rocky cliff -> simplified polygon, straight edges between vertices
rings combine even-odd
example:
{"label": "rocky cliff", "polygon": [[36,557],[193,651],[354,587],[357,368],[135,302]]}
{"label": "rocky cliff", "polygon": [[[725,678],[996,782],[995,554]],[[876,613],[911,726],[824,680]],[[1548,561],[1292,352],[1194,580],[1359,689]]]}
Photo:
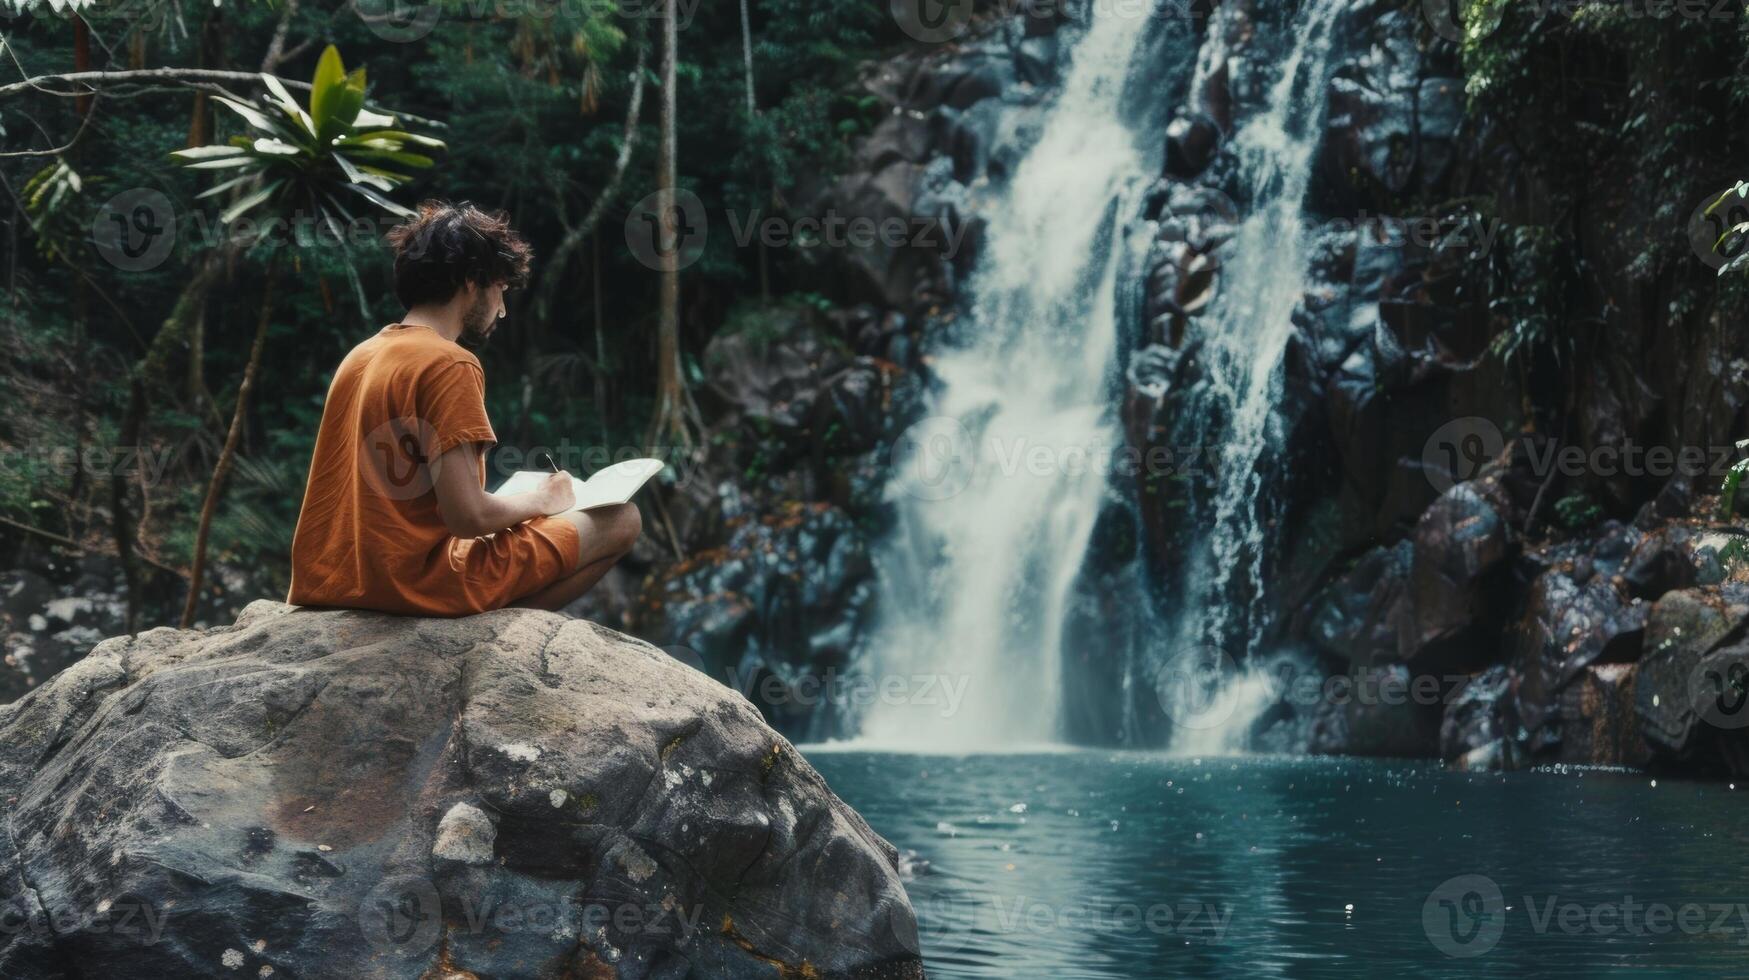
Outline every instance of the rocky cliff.
{"label": "rocky cliff", "polygon": [[[1573,21],[1556,12],[1509,9],[1467,35],[1434,5],[1355,0],[1340,13],[1306,202],[1313,256],[1282,372],[1288,450],[1269,486],[1278,497],[1269,643],[1301,658],[1295,670],[1339,691],[1432,679],[1436,694],[1395,704],[1286,697],[1261,719],[1277,748],[1446,757],[1479,766],[1568,761],[1742,772],[1734,727],[1706,699],[1728,706],[1742,687],[1742,669],[1704,669],[1735,643],[1742,526],[1715,496],[1736,439],[1748,434],[1749,376],[1738,335],[1742,289],[1713,275],[1720,262],[1694,245],[1692,212],[1738,175],[1741,136],[1706,137],[1697,122],[1730,115],[1730,93],[1700,79],[1731,77],[1745,52],[1728,29],[1688,18]],[[895,433],[920,415],[918,393],[932,383],[927,349],[953,337],[965,274],[976,263],[987,190],[1007,178],[1072,50],[1086,5],[1018,4],[982,9],[962,34],[870,66],[863,85],[891,114],[858,148],[849,174],[822,183],[816,208],[952,231],[914,247],[823,251],[821,287],[850,304],[828,315],[802,311],[757,342],[719,338],[708,357],[723,424],[717,501],[698,495],[694,539],[717,550],[655,578],[636,626],[661,640],[696,647],[713,667],[790,682],[805,674],[856,666],[873,609],[867,553],[889,518],[879,492]],[[1229,137],[1260,104],[1270,25],[1292,15],[1291,4],[1164,4],[1155,19],[1183,18],[1191,46],[1156,45],[1159,64],[1135,78],[1161,170],[1141,215],[1156,239],[1141,275],[1117,410],[1137,450],[1198,451],[1183,423],[1204,386],[1202,319],[1221,299],[1235,226],[1246,206]],[[1113,487],[1134,504],[1102,515],[1093,565],[1137,563],[1167,585],[1194,542],[1194,475],[1175,472]],[[1063,681],[1076,740],[1111,741],[1111,716],[1137,718],[1129,739],[1166,745],[1175,729],[1151,684],[1125,684],[1100,642],[1085,642]],[[1075,621],[1084,636],[1113,617],[1094,566]],[[828,705],[787,714],[785,724],[817,735],[855,729]],[[798,564],[794,580],[758,573],[772,558]],[[782,500],[797,516],[767,519]]]}
{"label": "rocky cliff", "polygon": [[232,626],[198,632],[161,629],[104,642],[75,665],[0,711],[0,907],[6,912],[0,975],[42,977],[922,977],[914,921],[896,866],[896,854],[743,699],[646,644],[584,621],[534,611],[503,611],[461,620],[420,620],[357,612],[300,610],[261,600]]}

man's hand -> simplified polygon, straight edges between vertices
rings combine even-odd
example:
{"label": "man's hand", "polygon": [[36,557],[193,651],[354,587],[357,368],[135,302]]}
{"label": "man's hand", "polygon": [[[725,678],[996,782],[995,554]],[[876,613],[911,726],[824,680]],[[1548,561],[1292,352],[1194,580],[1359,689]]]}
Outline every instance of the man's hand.
{"label": "man's hand", "polygon": [[572,481],[567,473],[554,473],[537,489],[509,496],[489,495],[482,487],[478,458],[480,451],[478,444],[465,444],[451,449],[433,461],[433,483],[440,514],[448,531],[457,537],[474,538],[498,532],[530,519],[564,512],[575,505]]}
{"label": "man's hand", "polygon": [[535,493],[545,513],[549,515],[561,513],[571,509],[575,504],[573,479],[568,473],[561,471],[551,474]]}

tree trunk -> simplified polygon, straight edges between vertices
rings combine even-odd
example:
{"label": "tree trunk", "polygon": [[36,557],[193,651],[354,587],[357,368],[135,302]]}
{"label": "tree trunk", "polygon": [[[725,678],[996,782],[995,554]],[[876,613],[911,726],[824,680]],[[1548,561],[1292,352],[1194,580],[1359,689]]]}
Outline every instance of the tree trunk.
{"label": "tree trunk", "polygon": [[[757,113],[751,40],[749,0],[739,0],[743,50],[746,109],[750,123]],[[770,306],[770,293],[769,259],[767,247],[762,239],[756,243],[762,305]],[[756,179],[756,187],[764,182]]]}
{"label": "tree trunk", "polygon": [[[90,34],[88,25],[81,15],[74,13],[72,18],[74,33],[74,70],[77,73],[90,71]],[[82,95],[75,98],[74,103],[77,116],[82,119],[90,112],[92,101],[89,95]]]}
{"label": "tree trunk", "polygon": [[601,287],[600,241],[598,231],[591,235],[592,295],[595,358],[594,369],[594,395],[595,407],[602,434],[602,445],[605,450],[611,445],[609,427],[607,382],[609,374],[606,358],[603,306]]}
{"label": "tree trunk", "polygon": [[587,239],[591,238],[607,205],[616,194],[626,172],[637,141],[639,119],[644,90],[648,48],[644,22],[638,20],[636,58],[633,74],[633,85],[629,98],[621,145],[612,174],[581,223],[568,229],[546,264],[537,298],[537,316],[546,318],[569,256]]}
{"label": "tree trunk", "polygon": [[[137,631],[140,607],[140,563],[134,549],[134,525],[128,504],[128,479],[123,467],[113,467],[110,479],[112,531],[126,586],[126,614],[125,629],[130,636]],[[129,384],[129,401],[120,432],[121,447],[135,449],[139,446],[146,406],[145,384],[137,369]]]}
{"label": "tree trunk", "polygon": [[228,475],[245,425],[250,395],[259,370],[271,317],[274,284],[276,278],[277,260],[270,260],[266,275],[257,330],[254,337],[249,358],[239,390],[227,437],[215,467],[201,513],[193,552],[192,565],[187,594],[180,625],[186,629],[192,624],[201,589],[210,528],[225,479]]}
{"label": "tree trunk", "polygon": [[[120,446],[134,451],[141,450],[153,395],[170,390],[169,367],[176,350],[186,341],[192,320],[203,314],[207,295],[225,261],[222,249],[207,252],[193,268],[171,312],[152,339],[145,354],[130,372],[128,403],[120,427]],[[123,568],[127,591],[127,629],[130,634],[137,630],[140,609],[141,569],[135,546],[136,526],[129,508],[129,475],[123,467],[115,467],[111,475],[112,531],[117,554]]]}
{"label": "tree trunk", "polygon": [[653,448],[661,446],[671,435],[685,439],[683,378],[680,369],[679,334],[679,235],[681,231],[676,202],[677,28],[676,0],[665,0],[662,94],[657,184],[660,233],[669,236],[660,278],[657,359],[656,398],[647,442]]}
{"label": "tree trunk", "polygon": [[[202,68],[213,68],[222,67],[222,8],[215,6],[206,10],[196,47],[197,65]],[[211,114],[208,92],[197,90],[194,97],[191,112],[187,146],[192,148],[206,145],[211,142]]]}

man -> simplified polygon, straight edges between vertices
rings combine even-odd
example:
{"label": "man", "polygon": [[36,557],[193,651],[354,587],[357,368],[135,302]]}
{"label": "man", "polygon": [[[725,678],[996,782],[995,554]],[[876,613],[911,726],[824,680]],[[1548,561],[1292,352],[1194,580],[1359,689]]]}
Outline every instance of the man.
{"label": "man", "polygon": [[501,498],[484,492],[484,450],[496,440],[486,413],[481,363],[459,340],[478,346],[504,317],[503,292],[525,283],[532,251],[501,214],[488,214],[468,203],[425,202],[416,217],[390,231],[396,294],[407,314],[352,350],[336,370],[325,404],[293,545],[290,603],[362,608],[414,615],[461,616],[516,604],[557,611],[584,594],[633,546],[642,528],[638,512],[631,504],[574,512],[571,476],[557,472],[536,491]]}

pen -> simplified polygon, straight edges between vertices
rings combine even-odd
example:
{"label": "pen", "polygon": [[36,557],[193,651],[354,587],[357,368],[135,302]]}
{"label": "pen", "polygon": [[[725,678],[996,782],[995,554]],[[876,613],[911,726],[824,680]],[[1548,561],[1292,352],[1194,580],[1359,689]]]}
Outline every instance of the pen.
{"label": "pen", "polygon": [[559,470],[550,454],[543,452],[542,455],[552,472],[556,474]]}

